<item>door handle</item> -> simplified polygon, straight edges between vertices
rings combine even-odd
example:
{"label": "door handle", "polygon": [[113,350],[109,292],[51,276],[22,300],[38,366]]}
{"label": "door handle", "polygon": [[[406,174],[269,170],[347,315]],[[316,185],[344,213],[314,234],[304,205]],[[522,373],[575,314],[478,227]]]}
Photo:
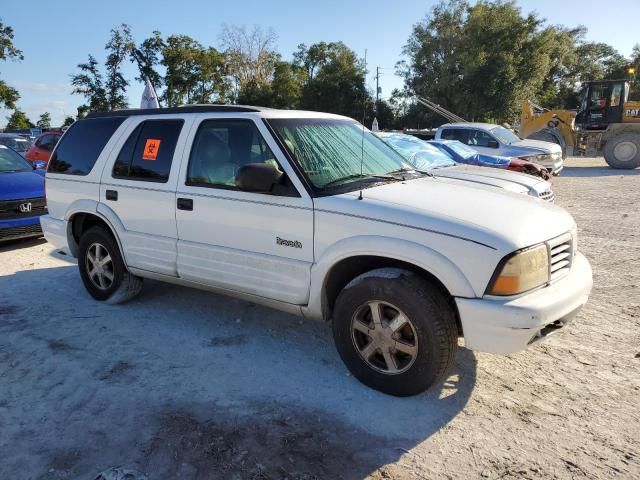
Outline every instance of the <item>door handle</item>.
{"label": "door handle", "polygon": [[182,198],[178,198],[177,201],[177,208],[180,210],[192,211],[193,209],[193,201],[192,199]]}
{"label": "door handle", "polygon": [[118,199],[118,192],[114,190],[106,190],[106,200],[115,201],[119,200]]}

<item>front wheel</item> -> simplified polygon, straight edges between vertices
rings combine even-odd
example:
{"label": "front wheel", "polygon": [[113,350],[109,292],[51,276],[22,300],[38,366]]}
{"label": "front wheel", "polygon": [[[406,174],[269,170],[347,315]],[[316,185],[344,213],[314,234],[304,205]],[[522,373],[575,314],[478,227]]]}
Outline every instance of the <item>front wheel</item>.
{"label": "front wheel", "polygon": [[391,395],[404,396],[417,394],[427,389],[439,380],[452,365],[457,347],[457,327],[454,313],[445,295],[434,284],[411,272],[399,269],[378,269],[364,274],[350,282],[339,295],[335,306],[333,322],[333,333],[337,349],[345,364],[355,377],[370,387]]}
{"label": "front wheel", "polygon": [[116,241],[110,232],[103,227],[97,226],[86,231],[82,236],[79,243],[78,265],[80,274],[85,287],[89,293],[94,299],[111,303],[122,303],[136,296],[141,291],[143,279],[128,272],[126,268]]}

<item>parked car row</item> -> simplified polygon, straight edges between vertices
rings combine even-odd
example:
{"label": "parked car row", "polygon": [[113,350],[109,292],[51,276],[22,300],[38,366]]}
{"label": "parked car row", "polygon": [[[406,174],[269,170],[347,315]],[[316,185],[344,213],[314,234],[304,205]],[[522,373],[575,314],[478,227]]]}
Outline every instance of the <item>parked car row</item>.
{"label": "parked car row", "polygon": [[48,162],[51,154],[57,143],[62,136],[62,132],[53,131],[46,132],[35,138],[33,142],[21,135],[13,133],[0,133],[0,144],[9,147],[31,162],[40,161]]}
{"label": "parked car row", "polygon": [[[189,106],[179,108],[119,111],[89,115],[69,128],[53,151],[47,173],[47,214],[40,217],[46,240],[78,260],[79,273],[89,294],[99,301],[123,302],[136,296],[147,278],[219,292],[310,318],[331,321],[338,353],[354,376],[371,387],[393,395],[415,395],[437,382],[452,364],[460,335],[469,349],[509,354],[529,347],[566,326],[587,301],[592,285],[590,264],[578,250],[576,222],[564,209],[554,205],[550,184],[532,170],[528,174],[463,164],[449,149],[447,127],[438,132],[436,143],[416,143],[410,138],[371,133],[354,120],[337,115],[236,106]],[[501,131],[488,131],[499,145],[516,147]],[[501,157],[532,158],[517,151],[499,151]],[[562,165],[535,157],[555,174]],[[479,136],[468,131],[467,145]],[[492,167],[505,167],[498,159]]]}
{"label": "parked car row", "polygon": [[463,122],[459,123],[451,123],[440,126],[436,132],[435,140],[455,140],[472,147],[481,153],[506,157],[513,157],[540,164],[546,168],[552,175],[559,175],[563,167],[562,147],[558,144],[544,141],[528,139],[521,139],[513,132],[501,126],[493,124],[472,122]]}
{"label": "parked car row", "polygon": [[[436,176],[470,182],[497,187],[509,191],[531,195],[534,197],[553,202],[555,198],[550,183],[544,180],[549,175],[543,175],[538,165],[530,167],[531,171],[536,173],[531,175],[506,171],[510,166],[513,160],[505,157],[493,157],[477,153],[468,147],[456,141],[424,141],[410,135],[399,133],[387,133],[379,132],[375,134],[398,152],[415,168],[428,171]],[[488,166],[497,168],[484,168]]]}

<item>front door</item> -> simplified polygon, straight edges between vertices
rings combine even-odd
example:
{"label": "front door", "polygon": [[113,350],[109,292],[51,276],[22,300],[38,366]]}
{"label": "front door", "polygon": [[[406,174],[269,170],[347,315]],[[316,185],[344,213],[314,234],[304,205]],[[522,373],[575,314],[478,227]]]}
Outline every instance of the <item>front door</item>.
{"label": "front door", "polygon": [[[203,115],[195,123],[190,139],[191,150],[185,152],[178,185],[176,217],[178,230],[178,274],[181,278],[200,283],[298,305],[307,304],[310,280],[310,270],[313,259],[313,203],[262,123],[251,118],[227,118]],[[283,181],[267,194],[243,191],[236,187],[236,172],[246,164],[269,163],[284,173]]]}

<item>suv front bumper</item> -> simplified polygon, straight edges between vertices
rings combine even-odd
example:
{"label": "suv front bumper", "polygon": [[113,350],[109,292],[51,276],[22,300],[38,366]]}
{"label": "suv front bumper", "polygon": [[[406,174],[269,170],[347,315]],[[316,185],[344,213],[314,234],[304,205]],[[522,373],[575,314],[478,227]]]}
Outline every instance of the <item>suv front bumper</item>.
{"label": "suv front bumper", "polygon": [[591,267],[588,261],[581,253],[577,253],[572,263],[571,271],[563,278],[548,286],[518,297],[503,300],[497,297],[476,299],[455,298],[460,316],[466,347],[473,350],[503,354],[511,353],[523,350],[569,323],[586,303],[593,284]]}

